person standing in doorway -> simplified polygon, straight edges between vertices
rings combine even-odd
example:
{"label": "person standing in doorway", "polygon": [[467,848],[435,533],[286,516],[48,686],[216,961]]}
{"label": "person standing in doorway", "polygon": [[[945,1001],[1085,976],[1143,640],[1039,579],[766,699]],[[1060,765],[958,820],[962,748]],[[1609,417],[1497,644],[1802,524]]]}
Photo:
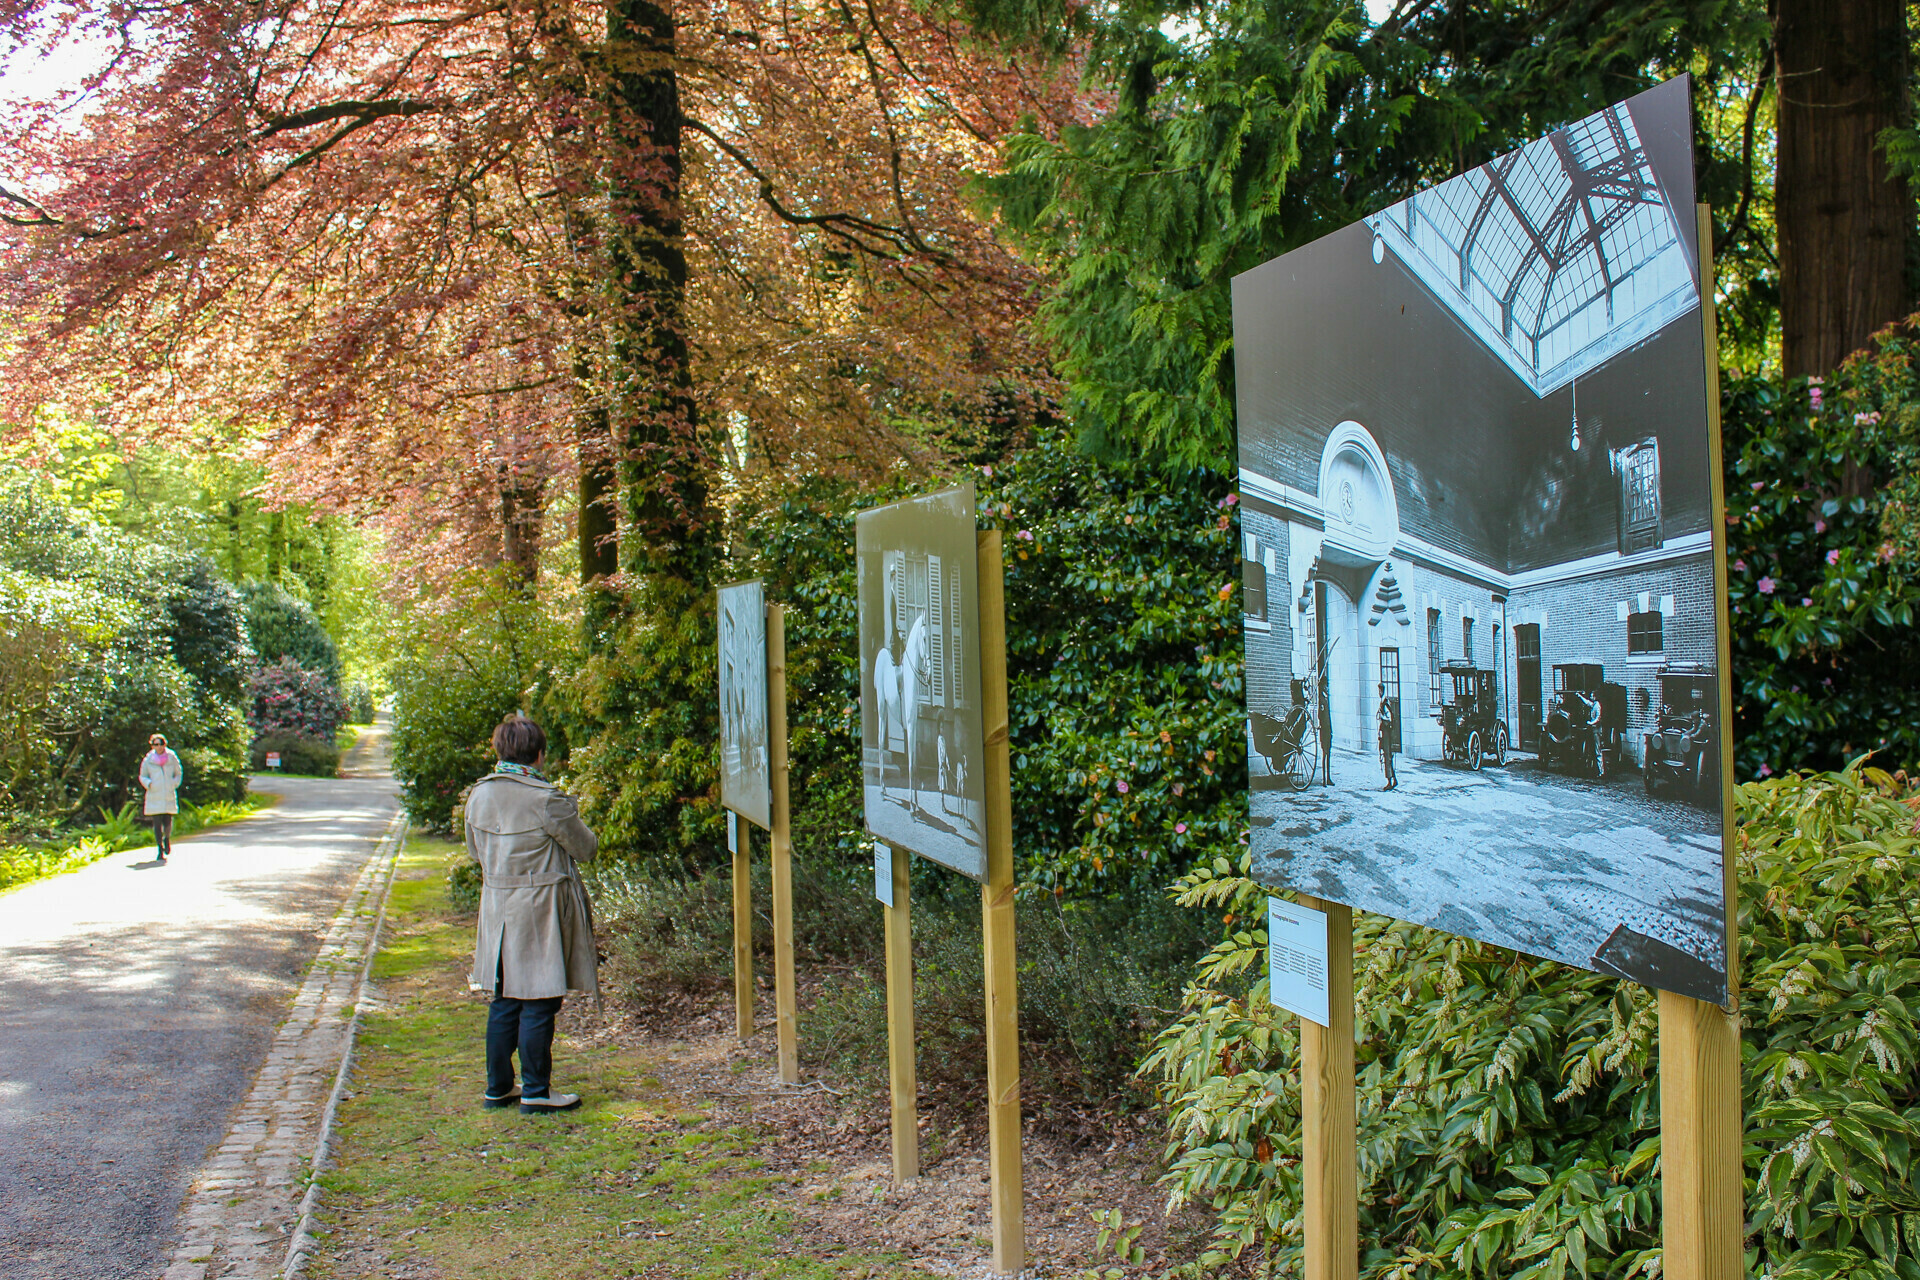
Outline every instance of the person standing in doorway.
{"label": "person standing in doorway", "polygon": [[152,823],[157,847],[157,861],[164,864],[170,855],[173,824],[178,811],[178,790],[184,777],[178,755],[170,752],[165,737],[157,733],[149,737],[150,751],[142,760],[139,772],[139,780],[144,790],[144,813]]}
{"label": "person standing in doorway", "polygon": [[1394,757],[1397,746],[1397,717],[1394,700],[1387,697],[1385,685],[1381,683],[1377,686],[1379,695],[1377,726],[1380,753],[1384,778],[1383,791],[1397,789],[1397,777],[1394,764]]}
{"label": "person standing in doorway", "polygon": [[[492,772],[472,787],[463,811],[467,849],[484,873],[471,984],[492,996],[485,1037],[487,1078],[483,1106],[498,1109],[518,1103],[522,1114],[558,1113],[581,1105],[578,1095],[551,1092],[551,1051],[557,1014],[568,991],[599,993],[591,904],[576,866],[597,853],[597,835],[580,820],[577,803],[543,776],[546,735],[534,721],[516,714],[503,721],[491,736],[498,760]],[[515,1088],[514,1054],[519,1058],[519,1089]]]}

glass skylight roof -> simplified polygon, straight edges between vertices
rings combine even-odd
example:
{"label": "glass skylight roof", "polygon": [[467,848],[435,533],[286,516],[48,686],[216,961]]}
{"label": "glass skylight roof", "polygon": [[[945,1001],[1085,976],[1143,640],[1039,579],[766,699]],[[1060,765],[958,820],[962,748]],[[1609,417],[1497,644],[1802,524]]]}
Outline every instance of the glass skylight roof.
{"label": "glass skylight roof", "polygon": [[1625,104],[1609,108],[1370,217],[1367,222],[1382,242],[1539,397],[1564,386],[1698,306],[1698,295],[1673,210],[1647,159]]}

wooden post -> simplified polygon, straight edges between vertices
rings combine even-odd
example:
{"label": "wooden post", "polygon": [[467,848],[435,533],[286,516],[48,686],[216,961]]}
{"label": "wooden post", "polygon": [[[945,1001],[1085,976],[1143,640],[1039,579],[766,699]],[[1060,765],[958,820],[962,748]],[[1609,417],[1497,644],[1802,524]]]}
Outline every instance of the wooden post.
{"label": "wooden post", "polygon": [[1714,570],[1718,618],[1718,683],[1723,807],[1723,878],[1727,904],[1727,968],[1729,983],[1726,1007],[1667,992],[1659,994],[1663,1274],[1666,1280],[1737,1280],[1744,1274],[1743,1158],[1740,1121],[1741,1079],[1735,896],[1737,892],[1732,794],[1732,721],[1722,449],[1719,406],[1717,340],[1711,249],[1712,224],[1707,205],[1698,207],[1703,332],[1705,345],[1710,474],[1713,492]]}
{"label": "wooden post", "polygon": [[916,1043],[909,891],[910,853],[890,846],[892,904],[884,907],[885,919],[886,982],[892,1154],[895,1183],[904,1183],[919,1177]]}
{"label": "wooden post", "polygon": [[1357,1186],[1352,913],[1349,906],[1301,896],[1301,904],[1326,913],[1328,934],[1327,975],[1329,1025],[1324,1028],[1306,1019],[1301,1020],[1301,1081],[1304,1280],[1355,1280],[1358,1271]]}
{"label": "wooden post", "polygon": [[797,1021],[793,940],[791,844],[789,819],[788,756],[784,606],[768,606],[766,631],[768,654],[772,877],[777,1056],[779,1079],[788,1084],[798,1084]]}
{"label": "wooden post", "polygon": [[732,848],[733,936],[734,986],[736,1006],[736,1034],[743,1043],[754,1035],[754,997],[752,967],[752,900],[750,876],[750,825],[729,810],[727,817]]}
{"label": "wooden post", "polygon": [[1004,589],[1000,532],[993,530],[977,534],[980,644],[984,746],[986,877],[982,887],[989,1113],[988,1138],[993,1273],[1005,1276],[1020,1274],[1025,1263],[1018,1022],[1010,784],[1009,714],[1006,683]]}

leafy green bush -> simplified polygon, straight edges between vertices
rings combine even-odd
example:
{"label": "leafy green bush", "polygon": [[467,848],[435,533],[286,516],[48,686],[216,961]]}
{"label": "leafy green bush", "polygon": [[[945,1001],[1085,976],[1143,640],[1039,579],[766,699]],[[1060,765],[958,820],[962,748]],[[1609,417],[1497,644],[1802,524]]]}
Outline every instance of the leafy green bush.
{"label": "leafy green bush", "polygon": [[[1648,989],[1377,917],[1356,918],[1356,1012],[1363,1275],[1381,1280],[1600,1277],[1658,1274],[1657,997]],[[1860,770],[1747,785],[1738,791],[1745,1160],[1752,1195],[1748,1245],[1772,1277],[1853,1275],[1908,1279],[1918,1274],[1910,1154],[1920,1117],[1915,1011],[1920,1005],[1920,931],[1913,906],[1918,799],[1882,772]],[[1286,1274],[1300,1266],[1298,1022],[1267,1003],[1264,929],[1237,929],[1202,961],[1180,1018],[1162,1034],[1143,1066],[1169,1109],[1168,1181],[1175,1203],[1208,1203],[1218,1212],[1215,1246],[1199,1265]],[[1262,921],[1266,893],[1223,859],[1182,881],[1181,901],[1225,912],[1229,923]]]}
{"label": "leafy green bush", "polygon": [[311,606],[288,593],[279,583],[254,581],[242,587],[248,632],[259,663],[272,664],[289,659],[301,668],[319,673],[337,689],[342,679],[342,663],[335,643]]}
{"label": "leafy green bush", "polygon": [[1920,639],[1912,625],[1920,599],[1920,547],[1910,535],[1910,495],[1920,483],[1920,383],[1913,339],[1892,331],[1823,382],[1781,384],[1758,378],[1729,380],[1724,391],[1737,763],[1741,777],[1762,777],[1791,768],[1833,769],[1865,751],[1906,768],[1920,763]]}
{"label": "leafy green bush", "polygon": [[376,705],[371,687],[364,681],[354,681],[347,687],[346,696],[349,708],[349,722],[355,724],[373,724],[376,718]]}
{"label": "leafy green bush", "polygon": [[22,827],[71,820],[102,807],[115,808],[138,795],[137,768],[151,732],[163,732],[184,758],[198,761],[185,780],[185,798],[202,802],[240,796],[247,734],[239,712],[241,684],[252,661],[238,595],[203,558],[102,525],[85,512],[67,508],[42,476],[0,471],[0,689],[12,715],[0,749],[8,779],[5,824]]}
{"label": "leafy green bush", "polygon": [[[1192,861],[1237,848],[1244,807],[1238,575],[1232,502],[1226,477],[1198,469],[1174,475],[1134,463],[1093,461],[1051,436],[1006,464],[979,470],[980,524],[1002,530],[1007,586],[1015,848],[1021,879],[1077,897],[1153,892]],[[717,795],[717,719],[712,599],[667,580],[641,590],[617,640],[548,694],[577,744],[568,762],[572,781],[609,850],[660,865],[712,866],[723,860],[723,823]],[[896,492],[865,493],[812,480],[796,491],[751,496],[738,541],[748,549],[727,572],[767,580],[769,600],[786,603],[793,833],[797,854],[864,867],[859,757],[857,606],[853,553],[855,512]]]}
{"label": "leafy green bush", "polygon": [[455,911],[470,912],[477,911],[484,879],[479,865],[463,850],[450,857],[447,874],[449,902]]}
{"label": "leafy green bush", "polygon": [[288,730],[275,730],[261,735],[252,745],[250,758],[255,772],[274,772],[267,767],[266,755],[276,752],[280,757],[279,773],[323,777],[338,777],[341,754],[339,748],[331,741]]}
{"label": "leafy green bush", "polygon": [[[1135,1067],[1182,993],[1192,963],[1217,933],[1210,922],[1161,898],[1130,904],[1115,900],[1077,904],[1049,894],[1026,894],[1015,904],[1024,1097],[1041,1109],[1056,1101],[1124,1105],[1145,1101],[1134,1080]],[[915,1002],[919,1076],[923,1084],[950,1094],[975,1095],[985,1090],[984,979],[979,895],[968,882],[949,898],[935,892],[914,901]],[[856,1070],[883,1072],[887,1059],[884,957],[862,956],[855,971],[831,983],[815,1007],[803,1013],[805,1053]],[[867,885],[864,904],[877,927],[880,910]],[[924,880],[953,880],[949,873],[922,867]]]}
{"label": "leafy green bush", "polygon": [[[516,589],[485,575],[477,575],[432,601],[420,601],[387,639],[387,670],[393,693],[393,766],[410,819],[424,830],[444,831],[450,827],[452,809],[462,792],[490,770],[494,759],[491,732],[508,713],[530,709],[522,704],[551,668],[574,662],[574,650],[561,623]],[[547,723],[550,757],[557,761],[564,756],[564,742]]]}

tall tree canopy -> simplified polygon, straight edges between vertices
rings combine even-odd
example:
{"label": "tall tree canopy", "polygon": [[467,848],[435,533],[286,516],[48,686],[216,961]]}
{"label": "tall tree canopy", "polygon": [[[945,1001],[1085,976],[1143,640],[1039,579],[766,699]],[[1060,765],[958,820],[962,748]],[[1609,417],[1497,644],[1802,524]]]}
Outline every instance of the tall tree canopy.
{"label": "tall tree canopy", "polygon": [[593,480],[581,509],[602,516],[588,559],[605,551],[605,483],[617,471],[630,568],[649,569],[649,547],[696,560],[707,486],[726,458],[859,469],[929,454],[928,420],[949,420],[1045,377],[1023,328],[1034,275],[995,240],[964,188],[1017,119],[1051,132],[1083,109],[1072,80],[1030,73],[907,4],[574,4],[355,0],[318,10],[292,1],[135,5],[117,0],[0,0],[0,29],[30,46],[86,35],[111,51],[80,104],[15,104],[0,129],[10,170],[0,178],[0,291],[18,318],[4,410],[18,422],[59,393],[142,430],[255,441],[292,496],[395,521],[411,546],[470,558],[474,535],[524,572],[553,483],[579,473]]}
{"label": "tall tree canopy", "polygon": [[[1054,265],[1060,282],[1041,312],[1079,423],[1093,438],[1187,462],[1230,466],[1234,449],[1230,277],[1675,73],[1693,70],[1707,95],[1755,80],[1768,30],[1759,7],[1712,0],[1580,0],[1567,4],[1403,1],[1376,24],[1338,0],[1180,0],[1089,19],[1093,82],[1116,95],[1115,108],[1091,125],[1025,133],[1009,143],[1009,172],[989,183],[991,198],[1029,250]],[[1703,196],[1731,217],[1745,175],[1737,155],[1731,162],[1703,164]],[[999,20],[1017,30],[1017,11]]]}

